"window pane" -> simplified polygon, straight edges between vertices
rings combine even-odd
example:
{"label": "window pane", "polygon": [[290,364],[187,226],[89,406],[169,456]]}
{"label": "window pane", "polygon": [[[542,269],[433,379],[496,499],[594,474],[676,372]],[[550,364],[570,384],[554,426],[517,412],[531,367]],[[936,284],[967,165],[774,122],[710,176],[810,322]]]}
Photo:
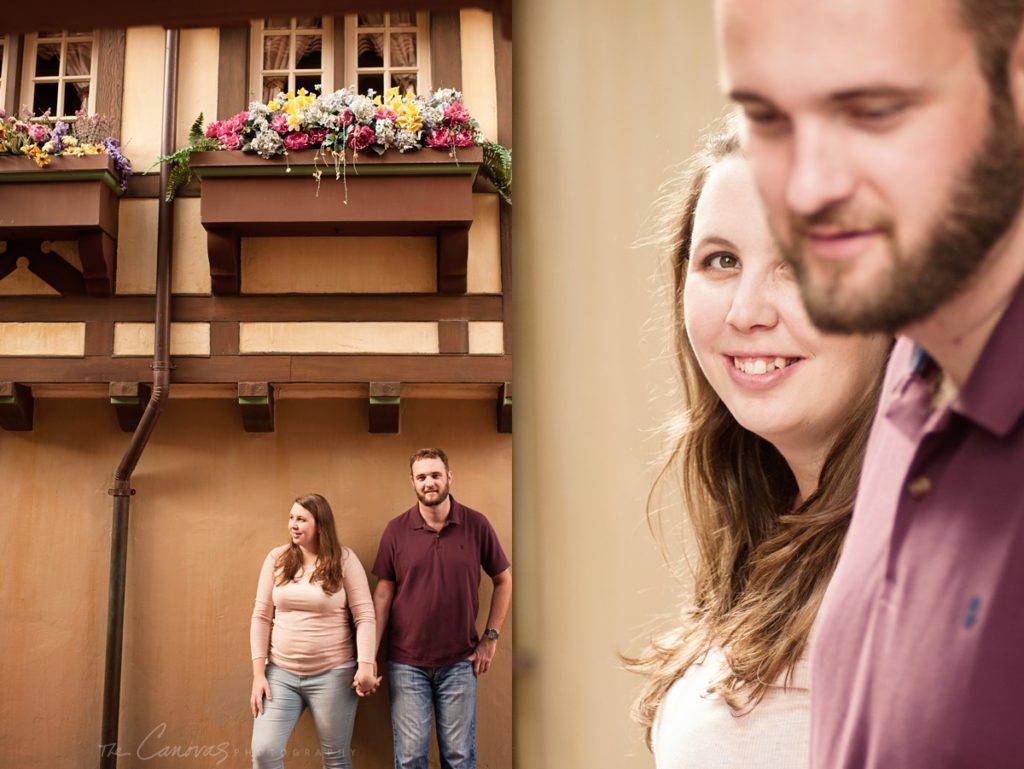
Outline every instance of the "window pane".
{"label": "window pane", "polygon": [[397,34],[391,34],[390,41],[391,65],[395,67],[413,67],[417,65],[416,54],[416,35],[413,33],[401,33]]}
{"label": "window pane", "polygon": [[67,43],[66,51],[65,76],[74,76],[89,75],[91,66],[92,42]]}
{"label": "window pane", "polygon": [[296,41],[296,69],[320,69],[322,65],[321,51],[322,39],[321,35],[297,35],[295,39]]}
{"label": "window pane", "polygon": [[51,115],[56,115],[57,111],[58,91],[58,83],[36,83],[34,87],[33,100],[33,114],[38,115],[42,115],[48,108]]}
{"label": "window pane", "polygon": [[373,33],[369,34],[359,34],[357,44],[357,67],[384,67],[384,55],[383,51],[384,41],[384,34]]}
{"label": "window pane", "polygon": [[322,76],[318,74],[314,75],[296,75],[295,84],[296,93],[300,88],[305,88],[310,94],[316,94],[315,87],[321,84]]}
{"label": "window pane", "polygon": [[298,17],[296,25],[297,28],[308,29],[316,28],[317,29],[322,28],[322,17]]}
{"label": "window pane", "polygon": [[264,76],[263,81],[262,99],[264,103],[268,102],[276,97],[279,92],[287,91],[287,85],[288,81],[287,76]]}
{"label": "window pane", "polygon": [[391,83],[392,87],[399,87],[399,93],[404,95],[410,87],[415,93],[417,82],[417,75],[414,73],[391,73]]}
{"label": "window pane", "polygon": [[371,88],[378,94],[383,93],[384,89],[383,80],[383,74],[360,74],[358,77],[358,92],[365,95]]}
{"label": "window pane", "polygon": [[87,109],[90,83],[87,81],[80,82],[66,82],[64,89],[64,100],[62,116],[74,116],[75,112],[83,109]]}
{"label": "window pane", "polygon": [[365,13],[358,15],[358,26],[383,26],[384,22],[384,13]]}
{"label": "window pane", "polygon": [[416,26],[415,12],[404,11],[402,12],[392,12],[390,15],[390,22],[391,26]]}
{"label": "window pane", "polygon": [[264,20],[264,27],[267,29],[290,29],[290,17],[276,17],[274,18],[268,18]]}
{"label": "window pane", "polygon": [[36,65],[35,76],[39,77],[59,75],[59,67],[60,47],[60,43],[37,44]]}
{"label": "window pane", "polygon": [[264,55],[263,60],[263,70],[280,70],[289,68],[289,55],[290,35],[266,35],[263,40]]}

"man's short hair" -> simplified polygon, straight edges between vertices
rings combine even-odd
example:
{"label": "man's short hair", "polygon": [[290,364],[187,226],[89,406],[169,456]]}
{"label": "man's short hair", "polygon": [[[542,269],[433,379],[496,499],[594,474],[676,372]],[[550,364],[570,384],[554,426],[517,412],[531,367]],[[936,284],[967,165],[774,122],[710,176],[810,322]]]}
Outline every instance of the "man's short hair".
{"label": "man's short hair", "polygon": [[445,452],[439,448],[424,448],[415,452],[410,458],[410,472],[416,461],[423,459],[429,459],[433,458],[441,460],[445,467],[446,471],[450,471],[448,458]]}
{"label": "man's short hair", "polygon": [[1008,65],[1024,19],[1024,0],[956,0],[961,21],[974,40],[980,66],[993,94],[997,98],[1009,96]]}

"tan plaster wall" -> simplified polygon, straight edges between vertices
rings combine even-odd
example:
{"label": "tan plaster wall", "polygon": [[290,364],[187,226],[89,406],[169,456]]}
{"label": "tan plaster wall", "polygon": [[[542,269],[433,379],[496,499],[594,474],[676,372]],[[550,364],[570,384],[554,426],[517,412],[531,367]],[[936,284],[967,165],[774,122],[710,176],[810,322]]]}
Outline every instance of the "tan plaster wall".
{"label": "tan plaster wall", "polygon": [[0,280],[0,295],[8,296],[23,295],[59,295],[59,292],[29,270],[27,258],[22,257],[17,260],[15,270]]}
{"label": "tan plaster wall", "polygon": [[[423,445],[442,445],[452,457],[453,490],[459,499],[487,514],[513,562],[511,531],[511,438],[495,432],[492,400],[403,401],[401,435],[368,435],[365,400],[284,400],[278,403],[276,433],[244,434],[237,406],[231,400],[170,400],[136,472],[130,513],[121,720],[121,769],[175,769],[205,766],[248,767],[251,724],[247,703],[252,680],[248,634],[257,574],[267,550],[286,541],[286,515],[293,497],[316,489],[334,505],[340,536],[370,569],[384,524],[415,501],[408,483],[408,454]],[[106,492],[114,469],[128,443],[107,403],[100,400],[37,400],[34,432],[0,432],[0,484],[6,499],[0,519],[0,551],[4,564],[4,587],[0,594],[0,645],[4,650],[4,697],[0,699],[4,765],[26,769],[74,769],[95,764],[100,728],[112,501]],[[480,682],[478,708],[479,766],[501,769],[511,768],[511,644],[501,641],[492,670]],[[386,769],[391,766],[391,740],[386,687],[359,705],[353,743],[355,763],[362,769]],[[289,745],[300,754],[288,760],[289,769],[317,768],[315,732],[308,714],[301,719]],[[173,746],[223,746],[228,760],[160,757]],[[481,587],[481,624],[489,602],[490,583]],[[511,639],[514,628],[509,620],[502,636]]]}
{"label": "tan plaster wall", "polygon": [[470,321],[468,325],[469,354],[502,354],[504,350],[504,341],[503,334],[504,326],[503,322],[483,321]]}
{"label": "tan plaster wall", "polygon": [[473,194],[473,222],[469,231],[467,267],[467,293],[501,293],[501,268],[499,198],[494,194]]}
{"label": "tan plaster wall", "polygon": [[437,256],[436,239],[432,237],[280,237],[242,238],[241,249],[242,293],[362,293],[435,292],[437,287],[436,270]]}
{"label": "tan plaster wall", "polygon": [[[692,3],[664,0],[648,3],[524,0],[516,5],[516,93],[517,190],[514,241],[515,308],[516,532],[521,579],[517,588],[517,653],[530,662],[516,683],[516,762],[519,769],[638,769],[655,765],[628,713],[641,681],[621,668],[617,653],[638,651],[654,620],[665,623],[678,614],[677,594],[688,586],[673,581],[643,520],[644,502],[662,445],[657,428],[680,408],[671,397],[673,385],[658,252],[650,247],[636,247],[661,184],[693,150],[701,129],[721,111],[711,2]],[[624,122],[610,133],[598,127],[623,116]],[[665,530],[674,531],[681,519],[669,511]]]}
{"label": "tan plaster wall", "polygon": [[398,354],[437,353],[439,349],[438,327],[436,322],[296,322],[274,323],[253,322],[239,324],[239,347],[242,354],[282,352],[297,353],[383,353]]}
{"label": "tan plaster wall", "polygon": [[85,337],[85,324],[80,322],[55,323],[45,322],[30,322],[26,323],[10,322],[0,324],[0,356],[41,356],[80,357],[84,355]]}
{"label": "tan plaster wall", "polygon": [[[210,356],[210,324],[201,322],[173,322],[170,329],[170,354],[178,356]],[[114,336],[113,351],[115,356],[152,356],[154,348],[154,323],[135,323],[119,322],[114,324]]]}
{"label": "tan plaster wall", "polygon": [[[201,198],[177,198],[175,204],[174,227],[174,237],[172,257],[172,291],[177,294],[209,294],[211,290],[210,268],[207,250],[207,234],[202,225],[200,215]],[[155,272],[150,292],[155,291]]]}
{"label": "tan plaster wall", "polygon": [[155,292],[158,209],[159,204],[156,199],[124,199],[120,201],[118,231],[117,254],[116,294],[151,294]]}
{"label": "tan plaster wall", "polygon": [[493,18],[491,12],[478,9],[461,9],[460,14],[460,23],[462,54],[462,76],[464,101],[471,114],[477,120],[484,135],[492,141],[497,141],[497,102],[494,51]]}
{"label": "tan plaster wall", "polygon": [[165,32],[161,27],[131,27],[126,32],[125,70],[121,135],[125,153],[133,161],[133,167],[140,173],[147,168],[160,156]]}

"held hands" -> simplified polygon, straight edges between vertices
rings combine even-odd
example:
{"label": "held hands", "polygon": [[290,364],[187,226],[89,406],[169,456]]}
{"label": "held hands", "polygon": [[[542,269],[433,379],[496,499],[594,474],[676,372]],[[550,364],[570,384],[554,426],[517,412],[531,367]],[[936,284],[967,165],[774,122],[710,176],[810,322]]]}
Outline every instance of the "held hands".
{"label": "held hands", "polygon": [[371,695],[376,692],[380,685],[383,677],[377,675],[376,663],[368,663],[360,662],[356,672],[351,686],[359,697],[366,697]]}
{"label": "held hands", "polygon": [[265,695],[267,700],[272,700],[272,696],[268,681],[265,675],[254,676],[250,702],[251,712],[254,718],[257,717],[257,713],[262,714],[264,710],[264,704],[263,699]]}
{"label": "held hands", "polygon": [[486,637],[480,639],[474,651],[468,659],[473,661],[473,667],[474,675],[478,677],[488,671],[497,646],[497,641]]}

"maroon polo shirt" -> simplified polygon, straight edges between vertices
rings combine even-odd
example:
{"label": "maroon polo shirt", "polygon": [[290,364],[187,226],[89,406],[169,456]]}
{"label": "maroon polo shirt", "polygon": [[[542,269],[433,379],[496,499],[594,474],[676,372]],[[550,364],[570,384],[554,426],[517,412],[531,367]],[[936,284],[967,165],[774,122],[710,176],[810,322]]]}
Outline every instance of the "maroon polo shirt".
{"label": "maroon polo shirt", "polygon": [[373,570],[377,578],[395,581],[395,591],[388,623],[389,632],[388,653],[390,661],[426,667],[449,665],[468,658],[477,645],[476,619],[479,608],[479,589],[481,569],[492,577],[509,568],[509,562],[492,527],[484,515],[460,504],[451,496],[451,511],[443,528],[436,532],[426,524],[416,505],[389,522],[382,536]]}
{"label": "maroon polo shirt", "polygon": [[938,372],[934,363],[908,339],[901,339],[894,350],[869,443],[852,521],[839,563],[823,603],[812,660],[811,769],[1020,769],[1024,764],[1024,377],[1024,287],[1021,283],[960,394],[945,408],[932,409],[932,387]]}

